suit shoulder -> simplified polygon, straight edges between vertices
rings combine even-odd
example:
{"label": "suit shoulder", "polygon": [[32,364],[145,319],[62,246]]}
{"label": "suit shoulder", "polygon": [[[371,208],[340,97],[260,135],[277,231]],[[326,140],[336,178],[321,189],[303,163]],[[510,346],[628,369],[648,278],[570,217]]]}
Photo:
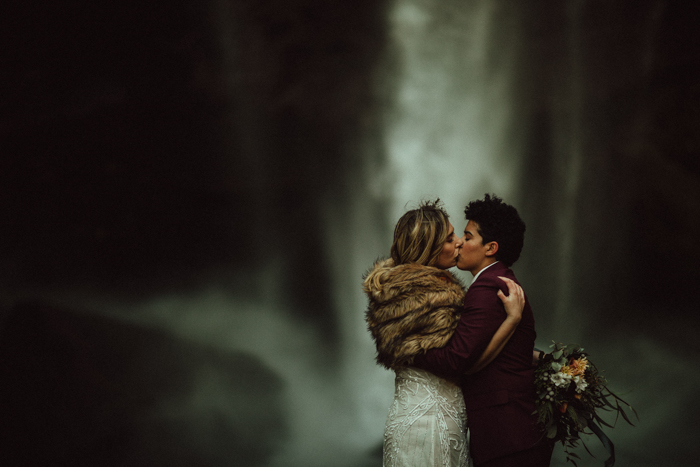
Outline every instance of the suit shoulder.
{"label": "suit shoulder", "polygon": [[496,270],[490,271],[488,270],[483,272],[472,285],[482,285],[495,286],[500,287],[500,285],[505,283],[499,276],[515,279],[513,275],[508,273],[509,270]]}
{"label": "suit shoulder", "polygon": [[483,276],[485,277],[480,277],[474,282],[470,286],[468,290],[483,288],[497,288],[501,285],[498,284],[504,282],[496,276]]}
{"label": "suit shoulder", "polygon": [[483,276],[496,278],[499,276],[507,277],[513,280],[517,280],[514,271],[508,267],[504,265],[499,262],[485,270],[484,269]]}
{"label": "suit shoulder", "polygon": [[495,266],[484,271],[474,283],[470,287],[470,289],[474,288],[495,289],[500,289],[504,291],[508,289],[507,283],[501,279],[499,276],[508,278],[518,283],[517,279],[511,270],[504,266],[498,268]]}

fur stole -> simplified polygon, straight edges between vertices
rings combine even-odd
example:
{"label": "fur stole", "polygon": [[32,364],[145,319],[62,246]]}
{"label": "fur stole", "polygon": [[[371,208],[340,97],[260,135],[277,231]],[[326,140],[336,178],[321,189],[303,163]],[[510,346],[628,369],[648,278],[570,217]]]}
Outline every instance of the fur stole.
{"label": "fur stole", "polygon": [[366,321],[377,348],[377,363],[389,369],[394,369],[411,364],[415,356],[424,353],[427,349],[444,347],[451,337],[458,323],[463,305],[465,291],[460,281],[448,271],[415,264],[406,264],[395,266],[392,259],[377,261],[364,277],[363,288],[369,299],[369,305],[366,314]]}

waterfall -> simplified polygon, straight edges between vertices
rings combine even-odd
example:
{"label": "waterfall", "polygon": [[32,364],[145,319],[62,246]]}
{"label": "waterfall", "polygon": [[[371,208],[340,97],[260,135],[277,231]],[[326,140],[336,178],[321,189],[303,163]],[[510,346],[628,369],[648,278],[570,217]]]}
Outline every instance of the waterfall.
{"label": "waterfall", "polygon": [[[390,16],[390,24],[393,60],[397,63],[393,99],[386,113],[386,148],[388,159],[385,175],[389,186],[391,205],[389,216],[394,221],[411,205],[427,197],[440,197],[445,203],[458,232],[464,221],[462,212],[467,200],[483,196],[484,192],[495,192],[509,200],[518,167],[511,156],[513,139],[509,134],[512,76],[513,56],[517,51],[517,37],[504,38],[501,26],[512,13],[498,7],[498,2],[479,1],[467,2],[451,1],[439,3],[427,0],[405,0],[397,2]],[[499,48],[499,61],[495,61],[490,53],[497,43],[507,46]],[[517,28],[510,28],[510,34],[517,35]]]}
{"label": "waterfall", "polygon": [[[343,368],[338,389],[347,409],[345,416],[354,419],[346,440],[356,449],[364,449],[381,443],[386,414],[393,394],[393,373],[379,368],[373,361],[374,350],[362,314],[366,301],[359,288],[359,279],[377,257],[388,255],[394,224],[403,213],[422,200],[439,197],[444,202],[457,232],[464,227],[463,209],[468,200],[483,196],[484,192],[494,192],[511,202],[518,169],[517,159],[511,156],[518,136],[510,135],[513,73],[518,31],[508,13],[490,1],[437,3],[427,0],[400,0],[395,3],[388,16],[389,42],[377,79],[380,101],[387,104],[380,110],[383,134],[381,163],[377,162],[376,148],[365,145],[362,188],[341,212],[327,209],[328,256],[333,267],[334,289],[342,332]],[[383,206],[384,221],[376,222],[376,204]],[[490,50],[498,45],[501,56],[496,62],[490,55]],[[505,36],[498,26],[504,21],[512,26]]]}

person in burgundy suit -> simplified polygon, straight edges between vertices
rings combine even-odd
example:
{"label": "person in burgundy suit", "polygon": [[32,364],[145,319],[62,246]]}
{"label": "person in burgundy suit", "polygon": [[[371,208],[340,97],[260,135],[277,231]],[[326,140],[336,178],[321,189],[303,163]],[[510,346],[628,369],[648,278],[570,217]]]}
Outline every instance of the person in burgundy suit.
{"label": "person in burgundy suit", "polygon": [[431,350],[415,358],[414,365],[441,377],[459,381],[465,400],[472,458],[476,467],[545,467],[550,463],[553,446],[543,435],[536,423],[533,353],[536,334],[533,313],[527,298],[521,321],[512,337],[503,350],[488,366],[473,374],[469,372],[506,316],[502,303],[495,293],[500,289],[507,293],[505,285],[497,276],[504,276],[516,281],[514,273],[508,268],[519,258],[524,239],[525,225],[514,207],[506,204],[499,198],[487,194],[484,199],[470,202],[464,211],[468,222],[464,231],[463,244],[458,257],[457,268],[472,272],[474,279],[466,293],[462,315],[453,336],[445,347]]}

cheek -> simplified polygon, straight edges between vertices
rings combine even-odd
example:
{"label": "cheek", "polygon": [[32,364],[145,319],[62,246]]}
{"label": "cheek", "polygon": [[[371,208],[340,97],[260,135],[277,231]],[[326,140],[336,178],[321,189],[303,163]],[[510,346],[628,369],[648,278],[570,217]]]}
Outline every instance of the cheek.
{"label": "cheek", "polygon": [[442,254],[441,252],[440,257],[440,258],[444,260],[446,260],[453,257],[454,255],[454,248],[448,245],[443,248]]}

